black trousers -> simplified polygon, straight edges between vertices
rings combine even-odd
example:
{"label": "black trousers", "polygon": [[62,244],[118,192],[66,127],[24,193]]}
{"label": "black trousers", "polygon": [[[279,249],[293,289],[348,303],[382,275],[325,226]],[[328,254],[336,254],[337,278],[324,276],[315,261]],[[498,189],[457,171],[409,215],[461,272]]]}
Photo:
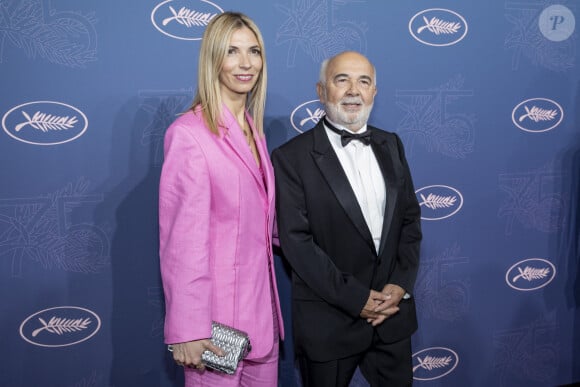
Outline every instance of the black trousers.
{"label": "black trousers", "polygon": [[375,331],[372,345],[367,351],[350,357],[324,362],[313,361],[303,356],[298,357],[299,365],[303,387],[348,387],[358,365],[364,377],[372,387],[406,387],[412,385],[412,363],[411,342],[410,338],[393,343],[383,343]]}

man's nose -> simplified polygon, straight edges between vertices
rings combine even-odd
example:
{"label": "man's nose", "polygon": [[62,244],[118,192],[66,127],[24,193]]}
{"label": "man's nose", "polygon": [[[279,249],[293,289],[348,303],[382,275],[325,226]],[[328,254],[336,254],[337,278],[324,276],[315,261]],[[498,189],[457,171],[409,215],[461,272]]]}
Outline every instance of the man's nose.
{"label": "man's nose", "polygon": [[360,93],[360,89],[359,91],[358,85],[356,81],[350,81],[348,85],[347,93],[350,95],[359,95]]}

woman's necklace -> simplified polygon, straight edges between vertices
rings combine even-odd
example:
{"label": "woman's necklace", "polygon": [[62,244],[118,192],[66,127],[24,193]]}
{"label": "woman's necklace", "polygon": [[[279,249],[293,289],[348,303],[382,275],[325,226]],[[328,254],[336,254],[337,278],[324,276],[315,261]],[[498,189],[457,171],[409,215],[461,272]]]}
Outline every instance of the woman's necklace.
{"label": "woman's necklace", "polygon": [[251,144],[251,140],[249,131],[244,125],[244,128],[242,128],[243,133],[247,143],[248,143],[249,146]]}
{"label": "woman's necklace", "polygon": [[248,120],[244,120],[243,125],[241,126],[243,134],[255,160],[259,167],[260,161],[258,153],[251,129],[247,121]]}
{"label": "woman's necklace", "polygon": [[251,146],[253,141],[252,134],[251,134],[249,126],[246,120],[244,120],[242,128],[242,131],[247,142],[249,146]]}

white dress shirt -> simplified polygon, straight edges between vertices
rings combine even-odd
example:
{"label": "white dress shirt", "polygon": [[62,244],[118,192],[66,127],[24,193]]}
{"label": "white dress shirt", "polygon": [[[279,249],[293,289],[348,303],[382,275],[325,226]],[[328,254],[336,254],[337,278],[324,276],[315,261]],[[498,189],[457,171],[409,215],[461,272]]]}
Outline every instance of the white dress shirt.
{"label": "white dress shirt", "polygon": [[[353,190],[363,214],[365,220],[372,236],[375,248],[378,253],[380,245],[386,200],[386,191],[384,179],[380,170],[378,163],[370,145],[364,145],[360,140],[353,140],[343,147],[341,141],[341,136],[337,133],[329,129],[325,126],[325,131]],[[353,133],[353,132],[331,121],[326,117],[329,122],[337,128]],[[367,129],[366,124],[356,133],[364,133]],[[402,299],[408,299],[412,296],[406,292]]]}
{"label": "white dress shirt", "polygon": [[[334,132],[325,126],[326,133],[353,190],[367,225],[371,233],[376,251],[378,252],[381,238],[386,198],[385,200],[386,191],[384,180],[376,158],[372,150],[370,145],[364,145],[361,141],[355,140],[350,141],[346,146],[342,147],[340,135]],[[331,124],[340,129],[353,133],[353,132],[329,120]],[[357,133],[364,133],[367,129],[366,123]]]}

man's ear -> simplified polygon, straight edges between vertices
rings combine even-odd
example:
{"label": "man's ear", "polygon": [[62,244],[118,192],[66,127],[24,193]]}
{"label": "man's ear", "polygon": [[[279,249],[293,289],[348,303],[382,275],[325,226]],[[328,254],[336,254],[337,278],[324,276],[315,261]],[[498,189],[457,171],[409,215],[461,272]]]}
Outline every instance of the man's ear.
{"label": "man's ear", "polygon": [[326,101],[326,94],[325,87],[321,82],[317,82],[316,87],[316,89],[320,102],[324,104]]}

